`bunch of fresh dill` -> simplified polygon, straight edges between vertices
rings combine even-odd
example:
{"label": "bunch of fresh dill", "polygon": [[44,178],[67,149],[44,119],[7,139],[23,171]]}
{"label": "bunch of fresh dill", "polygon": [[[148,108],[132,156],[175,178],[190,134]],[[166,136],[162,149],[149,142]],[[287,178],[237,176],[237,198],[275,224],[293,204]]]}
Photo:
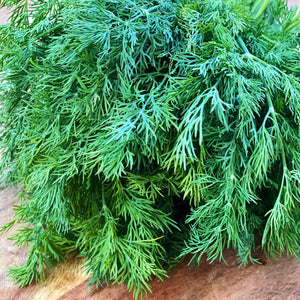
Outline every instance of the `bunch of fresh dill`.
{"label": "bunch of fresh dill", "polygon": [[1,119],[5,121],[1,130],[1,163],[2,181],[23,186],[14,220],[1,230],[8,230],[15,222],[24,224],[13,237],[17,245],[29,247],[29,256],[25,265],[11,268],[9,272],[22,286],[45,278],[44,269],[76,249],[86,258],[85,266],[91,277],[90,284],[126,283],[136,298],[151,288],[147,281],[155,276],[161,279],[166,275],[166,263],[172,265],[191,252],[198,261],[205,252],[210,260],[221,258],[225,247],[235,247],[242,264],[254,260],[251,255],[255,234],[262,235],[261,244],[267,254],[299,254],[300,223],[300,60],[299,39],[300,19],[295,9],[288,10],[285,1],[201,0],[36,0],[29,6],[27,0],[1,0],[0,6],[13,7],[10,23],[0,28]]}

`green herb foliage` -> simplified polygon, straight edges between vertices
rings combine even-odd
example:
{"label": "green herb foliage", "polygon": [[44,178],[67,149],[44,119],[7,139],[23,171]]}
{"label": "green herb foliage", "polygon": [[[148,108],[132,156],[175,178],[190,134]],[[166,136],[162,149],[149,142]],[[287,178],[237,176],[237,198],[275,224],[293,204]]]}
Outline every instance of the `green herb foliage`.
{"label": "green herb foliage", "polygon": [[299,254],[300,223],[300,61],[299,38],[300,20],[295,8],[289,11],[284,1],[201,0],[100,0],[35,0],[30,7],[28,1],[2,0],[0,6],[13,7],[10,23],[0,27],[1,87],[1,120],[5,121],[1,130],[2,161],[0,166],[3,182],[22,185],[22,192],[13,221],[1,229],[8,230],[15,222],[24,224],[12,238],[17,245],[28,247],[29,255],[25,265],[11,268],[9,272],[22,286],[45,278],[44,268],[63,260],[67,254],[77,249],[85,259],[86,270],[91,274],[90,284],[126,283],[136,299],[151,289],[148,282],[152,277],[164,278],[168,268],[190,252],[198,263],[205,252],[209,260],[222,259],[223,248],[234,247],[242,264],[255,260],[252,256],[255,235],[260,233],[262,246],[269,255]]}

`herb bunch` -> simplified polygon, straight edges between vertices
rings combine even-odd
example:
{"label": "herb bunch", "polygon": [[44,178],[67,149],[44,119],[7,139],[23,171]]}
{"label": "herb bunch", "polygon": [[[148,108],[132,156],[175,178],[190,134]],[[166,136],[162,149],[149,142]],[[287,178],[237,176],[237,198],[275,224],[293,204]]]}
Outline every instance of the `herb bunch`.
{"label": "herb bunch", "polygon": [[76,249],[85,259],[86,270],[91,274],[90,284],[126,283],[136,298],[151,289],[148,282],[154,276],[161,279],[166,276],[166,262],[170,267],[191,252],[198,263],[205,252],[210,260],[221,258],[225,247],[234,247],[242,264],[255,260],[251,255],[255,247],[254,240],[257,233],[262,236],[262,246],[269,255],[299,254],[300,223],[300,83],[299,16],[296,9],[289,10],[284,1],[202,0],[124,0],[120,1],[96,0],[36,0],[29,6],[28,1],[2,0],[0,6],[13,7],[10,23],[0,28],[1,86],[0,90],[1,118],[5,121],[1,130],[2,159],[0,166],[3,182],[23,185],[14,220],[1,229],[6,231],[15,223],[25,223],[13,237],[17,245],[30,248],[26,265],[12,267],[8,273],[22,285],[45,279],[45,270]]}

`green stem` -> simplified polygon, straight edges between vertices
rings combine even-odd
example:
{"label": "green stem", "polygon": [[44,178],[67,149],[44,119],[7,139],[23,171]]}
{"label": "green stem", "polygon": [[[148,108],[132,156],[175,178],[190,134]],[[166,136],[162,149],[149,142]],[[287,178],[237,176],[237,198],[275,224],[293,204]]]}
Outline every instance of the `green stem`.
{"label": "green stem", "polygon": [[252,8],[251,13],[254,14],[255,10],[259,7],[264,0],[257,0],[254,4]]}
{"label": "green stem", "polygon": [[285,29],[286,31],[290,31],[296,27],[300,25],[300,17],[298,14],[297,17],[294,18],[291,22]]}
{"label": "green stem", "polygon": [[[278,140],[278,144],[282,154],[283,171],[281,183],[278,195],[276,201],[272,210],[270,211],[271,215],[268,219],[262,239],[262,246],[266,245],[267,241],[267,235],[270,229],[271,231],[273,226],[269,223],[272,222],[272,215],[275,209],[278,205],[282,205],[281,200],[281,198],[285,184],[288,169],[287,166],[286,156],[284,148],[281,137]],[[273,118],[273,121],[274,125],[278,131],[279,133],[280,131],[279,126],[277,120],[273,104],[272,103],[271,98],[269,92],[266,92],[266,97],[270,112]]]}
{"label": "green stem", "polygon": [[39,39],[45,36],[49,35],[49,33],[55,30],[64,26],[66,25],[63,23],[59,23],[59,24],[51,28],[51,29],[44,32],[37,36],[36,39]]}
{"label": "green stem", "polygon": [[248,52],[243,55],[244,56],[262,64],[267,67],[270,67],[274,69],[278,72],[285,77],[287,77],[292,81],[298,85],[300,83],[296,80],[295,80],[294,76],[293,76],[287,74],[283,71],[277,67],[273,65],[268,63],[261,59],[256,56],[255,56]]}
{"label": "green stem", "polygon": [[244,42],[240,36],[238,36],[238,39],[237,37],[239,43],[241,47],[245,52],[245,53],[250,54],[250,53]]}
{"label": "green stem", "polygon": [[252,10],[252,12],[253,14],[255,10],[260,6],[260,7],[254,16],[253,15],[254,19],[255,19],[259,18],[263,13],[264,12],[271,1],[272,0],[264,0],[260,1],[261,0],[257,1],[260,3],[255,2],[257,3],[255,4]]}
{"label": "green stem", "polygon": [[[280,130],[275,112],[275,110],[272,102],[271,99],[269,92],[267,90],[266,95],[266,97],[268,105],[269,105],[270,113],[272,116],[274,124],[278,132],[280,133]],[[287,165],[286,156],[284,148],[282,141],[282,140],[281,136],[278,140],[278,144],[282,154],[283,171],[285,175],[285,170],[287,169]]]}

